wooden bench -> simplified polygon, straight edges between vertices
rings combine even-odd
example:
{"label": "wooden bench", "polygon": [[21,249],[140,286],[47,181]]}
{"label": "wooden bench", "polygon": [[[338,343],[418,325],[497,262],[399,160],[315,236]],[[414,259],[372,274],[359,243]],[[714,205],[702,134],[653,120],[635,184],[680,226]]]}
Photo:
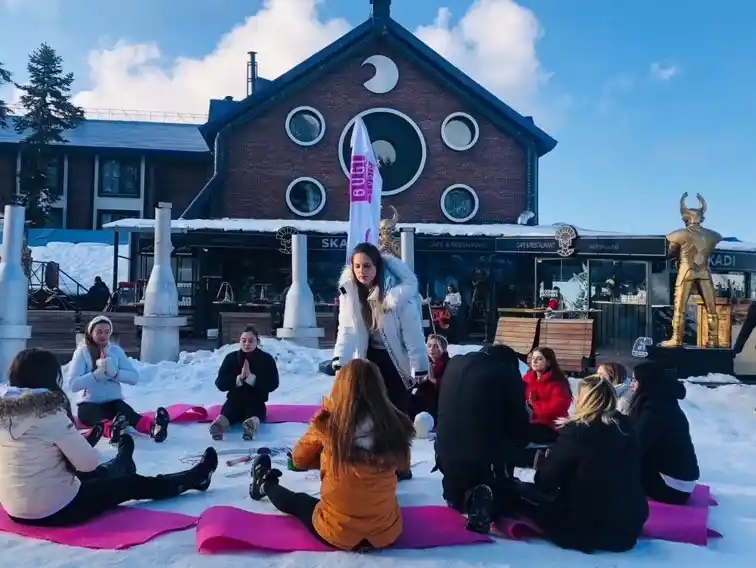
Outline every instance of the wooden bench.
{"label": "wooden bench", "polygon": [[58,349],[62,350],[67,349],[70,357],[76,346],[76,335],[77,331],[76,312],[72,311],[52,310],[28,310],[27,315],[27,324],[32,327],[31,337],[28,346],[51,350]]}
{"label": "wooden bench", "polygon": [[586,372],[593,349],[593,329],[594,321],[590,319],[568,320],[553,320],[543,319],[540,328],[539,347],[547,347],[553,349],[562,371],[582,374]]}
{"label": "wooden bench", "polygon": [[96,317],[101,315],[107,317],[113,323],[113,328],[112,341],[128,353],[138,353],[141,347],[141,340],[138,327],[135,325],[134,320],[136,314],[127,312],[105,312],[83,311],[79,313],[79,321],[80,323],[79,332],[84,333],[89,322]]}
{"label": "wooden bench", "polygon": [[539,318],[531,318],[509,317],[499,317],[494,340],[494,344],[506,345],[513,349],[519,354],[526,355],[532,351],[536,341],[540,323],[543,320]]}
{"label": "wooden bench", "polygon": [[221,312],[219,315],[219,346],[237,343],[242,332],[247,325],[253,325],[258,331],[261,336],[273,336],[272,321],[272,315],[268,312]]}

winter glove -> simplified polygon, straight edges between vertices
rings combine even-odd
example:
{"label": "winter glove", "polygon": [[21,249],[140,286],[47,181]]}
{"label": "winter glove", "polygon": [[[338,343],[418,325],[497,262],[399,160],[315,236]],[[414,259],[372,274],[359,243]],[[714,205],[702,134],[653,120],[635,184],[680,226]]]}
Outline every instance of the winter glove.
{"label": "winter glove", "polygon": [[256,375],[251,373],[244,379],[244,383],[252,387],[254,387],[256,383]]}
{"label": "winter glove", "polygon": [[106,361],[104,360],[98,360],[95,368],[92,372],[92,374],[96,380],[100,381],[104,381],[108,379]]}
{"label": "winter glove", "polygon": [[340,370],[341,366],[338,358],[334,358],[331,365],[333,370],[336,371]]}
{"label": "winter glove", "polygon": [[287,469],[291,471],[298,472],[302,472],[307,470],[296,468],[293,462],[293,458],[291,452],[287,452]]}

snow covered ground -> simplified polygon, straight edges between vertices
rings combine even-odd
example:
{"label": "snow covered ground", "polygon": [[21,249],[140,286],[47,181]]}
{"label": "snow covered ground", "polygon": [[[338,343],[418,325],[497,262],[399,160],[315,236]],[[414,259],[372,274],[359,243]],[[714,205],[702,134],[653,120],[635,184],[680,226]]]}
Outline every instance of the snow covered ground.
{"label": "snow covered ground", "polygon": [[[163,568],[224,567],[261,568],[271,566],[305,568],[394,568],[398,566],[476,568],[484,566],[515,568],[604,568],[682,566],[687,568],[738,567],[752,566],[756,551],[756,459],[755,428],[756,387],[728,385],[713,390],[687,383],[688,396],[682,405],[689,418],[702,470],[702,482],[710,484],[720,505],[711,509],[709,526],[725,534],[723,539],[710,541],[708,548],[654,541],[643,541],[631,553],[586,555],[560,550],[544,542],[527,543],[503,541],[488,545],[419,551],[386,551],[365,555],[341,553],[296,553],[272,557],[259,554],[200,556],[196,551],[194,530],[165,535],[145,545],[121,552],[93,551],[62,546],[0,534],[0,566],[44,566],[48,568],[77,568],[81,566],[159,566]],[[141,373],[141,385],[126,388],[126,397],[139,411],[179,402],[207,405],[222,402],[224,396],[215,389],[213,382],[222,357],[236,346],[228,346],[214,352],[183,353],[179,362],[147,365],[136,362]],[[273,403],[317,404],[329,391],[333,379],[317,372],[318,362],[331,356],[329,351],[305,349],[271,339],[263,339],[263,347],[276,357],[281,374],[281,387],[271,397]],[[226,472],[248,472],[249,466],[228,467],[221,465],[207,494],[192,493],[163,503],[141,503],[137,506],[197,515],[212,505],[229,505],[266,513],[275,512],[267,499],[254,504],[248,497],[248,475],[225,477]],[[142,474],[153,474],[183,469],[182,459],[199,453],[211,443],[206,425],[178,425],[171,427],[168,440],[160,446],[141,436],[136,437],[136,460]],[[399,485],[399,501],[404,505],[442,504],[440,476],[431,472],[433,452],[430,441],[416,441],[413,447],[414,479]],[[263,425],[257,440],[251,444],[242,441],[240,432],[232,431],[226,441],[215,443],[217,449],[292,445],[305,430],[305,424]],[[295,489],[310,492],[318,490],[318,481],[310,474],[286,471],[282,482]],[[114,450],[104,441],[98,447],[107,458]],[[452,347],[453,353],[475,349]]]}
{"label": "snow covered ground", "polygon": [[[94,243],[74,243],[53,242],[43,247],[30,247],[34,261],[43,262],[55,261],[59,264],[60,269],[86,289],[92,286],[95,277],[100,276],[110,289],[112,285],[113,271],[113,245]],[[129,245],[119,245],[119,257],[118,275],[119,281],[127,281],[129,277]],[[76,294],[76,286],[65,277],[61,276],[60,285],[62,291],[69,294]]]}

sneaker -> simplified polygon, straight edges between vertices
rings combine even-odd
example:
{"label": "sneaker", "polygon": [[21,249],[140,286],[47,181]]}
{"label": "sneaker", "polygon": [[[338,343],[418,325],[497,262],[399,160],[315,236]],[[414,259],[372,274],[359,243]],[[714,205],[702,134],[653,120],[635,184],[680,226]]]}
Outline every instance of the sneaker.
{"label": "sneaker", "polygon": [[118,445],[122,435],[128,431],[129,424],[125,416],[119,413],[113,420],[111,426],[111,431],[110,444],[114,445]]}
{"label": "sneaker", "polygon": [[212,447],[208,447],[205,451],[201,460],[191,470],[194,481],[191,488],[203,492],[209,488],[213,474],[216,470],[219,462],[216,450]]}
{"label": "sneaker", "polygon": [[104,427],[101,422],[93,426],[90,431],[85,437],[90,446],[95,447],[100,441],[104,434]]}
{"label": "sneaker", "polygon": [[260,420],[257,416],[253,416],[242,423],[243,434],[242,435],[243,440],[248,441],[252,441],[255,437],[260,425]]}
{"label": "sneaker", "polygon": [[271,469],[272,465],[270,455],[266,454],[260,454],[255,458],[251,472],[252,478],[249,488],[249,493],[252,500],[259,501],[266,495],[264,487],[266,483],[273,482],[277,483],[282,474],[281,470],[275,469]]}
{"label": "sneaker", "polygon": [[170,418],[167,410],[163,407],[158,407],[150,429],[150,437],[157,443],[161,443],[166,440],[168,433],[168,426],[170,423]]}
{"label": "sneaker", "polygon": [[493,520],[493,493],[490,487],[486,485],[477,485],[470,493],[467,506],[468,519],[466,525],[467,530],[473,532],[486,534],[490,532],[491,524]]}

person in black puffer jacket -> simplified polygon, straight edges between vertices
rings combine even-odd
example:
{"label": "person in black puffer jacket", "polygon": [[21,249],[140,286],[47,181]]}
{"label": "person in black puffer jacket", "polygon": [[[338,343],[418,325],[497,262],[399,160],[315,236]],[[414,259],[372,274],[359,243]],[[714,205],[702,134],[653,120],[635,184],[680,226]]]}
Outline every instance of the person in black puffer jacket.
{"label": "person in black puffer jacket", "polygon": [[572,417],[558,420],[559,435],[553,447],[537,462],[534,483],[517,483],[520,498],[519,512],[534,521],[543,530],[544,536],[562,548],[573,549],[588,553],[596,551],[622,552],[634,548],[650,512],[641,479],[639,442],[630,420],[617,411],[617,401],[614,387],[608,380],[596,375],[583,379],[575,401],[575,411]]}
{"label": "person in black puffer jacket", "polygon": [[210,427],[211,436],[215,440],[222,440],[225,432],[234,424],[242,424],[243,440],[253,440],[261,422],[265,421],[267,413],[266,403],[270,394],[279,387],[279,375],[275,359],[268,353],[259,348],[259,332],[251,325],[245,328],[240,337],[241,350],[230,352],[223,360],[215,383],[220,392],[227,392],[227,400],[222,406],[220,415],[214,420]]}
{"label": "person in black puffer jacket", "polygon": [[686,394],[685,386],[677,380],[666,375],[663,367],[655,362],[644,362],[635,367],[631,387],[635,391],[628,411],[638,434],[641,446],[641,467],[645,492],[650,499],[664,503],[680,505],[686,504],[700,476],[699,465],[691,437],[689,423],[678,401],[684,399]]}

